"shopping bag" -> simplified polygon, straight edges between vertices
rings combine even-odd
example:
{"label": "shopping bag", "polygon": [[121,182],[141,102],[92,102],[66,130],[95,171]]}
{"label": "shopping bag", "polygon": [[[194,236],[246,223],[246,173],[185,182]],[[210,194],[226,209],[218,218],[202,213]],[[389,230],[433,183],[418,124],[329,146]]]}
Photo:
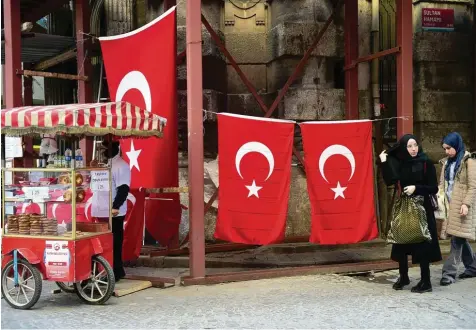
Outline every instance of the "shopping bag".
{"label": "shopping bag", "polygon": [[423,196],[409,196],[402,194],[396,201],[392,209],[392,215],[390,229],[387,235],[387,243],[396,244],[403,244],[420,243],[426,241],[431,241],[431,235],[429,231],[425,209],[423,205],[424,200]]}
{"label": "shopping bag", "polygon": [[443,191],[439,191],[436,195],[436,203],[434,203],[438,206],[434,209],[435,219],[440,220],[446,220],[447,216],[447,209],[445,201],[445,192]]}

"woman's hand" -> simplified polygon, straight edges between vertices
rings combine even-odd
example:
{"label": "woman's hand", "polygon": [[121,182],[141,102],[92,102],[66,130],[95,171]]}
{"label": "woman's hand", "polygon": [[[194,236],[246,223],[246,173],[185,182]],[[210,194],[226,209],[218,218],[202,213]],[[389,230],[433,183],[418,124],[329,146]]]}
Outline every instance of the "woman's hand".
{"label": "woman's hand", "polygon": [[387,154],[385,149],[384,152],[383,150],[379,156],[382,163],[386,162],[387,160],[388,155]]}
{"label": "woman's hand", "polygon": [[460,211],[460,215],[463,216],[469,215],[468,214],[469,210],[467,205],[463,204],[461,207]]}
{"label": "woman's hand", "polygon": [[412,186],[406,186],[404,189],[404,193],[408,195],[409,196],[410,196],[415,192],[416,188],[414,185],[410,185]]}

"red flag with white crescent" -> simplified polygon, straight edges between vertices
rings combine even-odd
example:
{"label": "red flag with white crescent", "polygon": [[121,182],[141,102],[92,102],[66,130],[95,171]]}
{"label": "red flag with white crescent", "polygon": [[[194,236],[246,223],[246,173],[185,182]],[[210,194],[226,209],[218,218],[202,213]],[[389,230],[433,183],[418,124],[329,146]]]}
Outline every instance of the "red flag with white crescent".
{"label": "red flag with white crescent", "polygon": [[261,118],[220,113],[218,117],[219,179],[219,199],[218,214],[215,238],[238,243],[263,245],[281,242],[284,238],[290,188],[291,172],[291,159],[295,122],[282,120]]}
{"label": "red flag with white crescent", "polygon": [[[156,19],[138,29],[122,35],[100,38],[101,45],[109,91],[112,101],[125,101],[146,109],[167,119],[163,138],[131,139],[121,139],[122,156],[129,163],[131,171],[131,188],[145,188],[178,187],[178,126],[176,72],[176,7],[173,7]],[[158,195],[163,199],[155,199],[147,204],[146,215],[146,228],[157,239],[164,236],[171,237],[177,234],[181,216],[180,202],[178,194]],[[172,222],[176,225],[176,229],[168,225]]]}
{"label": "red flag with white crescent", "polygon": [[371,240],[378,237],[378,231],[375,210],[374,187],[373,175],[372,126],[371,121],[307,122],[300,124],[303,141],[308,191],[311,205],[311,233],[310,242],[322,244],[348,244]]}
{"label": "red flag with white crescent", "polygon": [[128,195],[127,201],[128,206],[124,224],[124,236],[122,254],[123,261],[131,261],[135,260],[139,257],[142,246],[142,240],[144,225],[144,212],[146,192],[144,190],[132,189]]}

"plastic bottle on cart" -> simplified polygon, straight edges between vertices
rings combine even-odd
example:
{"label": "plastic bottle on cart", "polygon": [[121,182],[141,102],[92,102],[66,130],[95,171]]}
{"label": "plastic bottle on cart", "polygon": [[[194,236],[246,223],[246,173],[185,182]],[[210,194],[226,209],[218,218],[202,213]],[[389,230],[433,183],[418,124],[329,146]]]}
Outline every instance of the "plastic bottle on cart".
{"label": "plastic bottle on cart", "polygon": [[64,155],[65,161],[66,164],[65,164],[67,168],[71,167],[72,152],[71,149],[67,148],[65,151]]}
{"label": "plastic bottle on cart", "polygon": [[75,153],[75,164],[76,168],[83,168],[84,166],[83,162],[83,158],[81,149],[78,148]]}

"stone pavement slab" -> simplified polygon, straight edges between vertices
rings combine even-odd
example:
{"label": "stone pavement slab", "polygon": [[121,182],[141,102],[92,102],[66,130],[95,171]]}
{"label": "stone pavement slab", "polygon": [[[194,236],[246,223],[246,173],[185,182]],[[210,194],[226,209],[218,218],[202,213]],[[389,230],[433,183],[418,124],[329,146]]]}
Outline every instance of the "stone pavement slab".
{"label": "stone pavement slab", "polygon": [[[91,306],[83,304],[74,294],[51,294],[54,283],[45,282],[42,296],[34,309],[27,311],[14,310],[2,299],[1,328],[87,328],[91,329],[126,328],[183,329],[216,328],[276,328],[280,329],[297,328],[383,328],[387,329],[406,328],[423,328],[428,329],[461,328],[476,328],[476,279],[462,280],[448,287],[439,287],[441,265],[432,266],[434,292],[429,294],[415,294],[410,292],[410,286],[402,291],[393,291],[390,286],[397,276],[395,271],[377,273],[372,276],[354,276],[322,275],[241,282],[209,286],[173,287],[166,289],[151,288],[119,298],[112,297],[105,306]],[[419,268],[410,268],[410,275],[413,286],[419,278]]]}

